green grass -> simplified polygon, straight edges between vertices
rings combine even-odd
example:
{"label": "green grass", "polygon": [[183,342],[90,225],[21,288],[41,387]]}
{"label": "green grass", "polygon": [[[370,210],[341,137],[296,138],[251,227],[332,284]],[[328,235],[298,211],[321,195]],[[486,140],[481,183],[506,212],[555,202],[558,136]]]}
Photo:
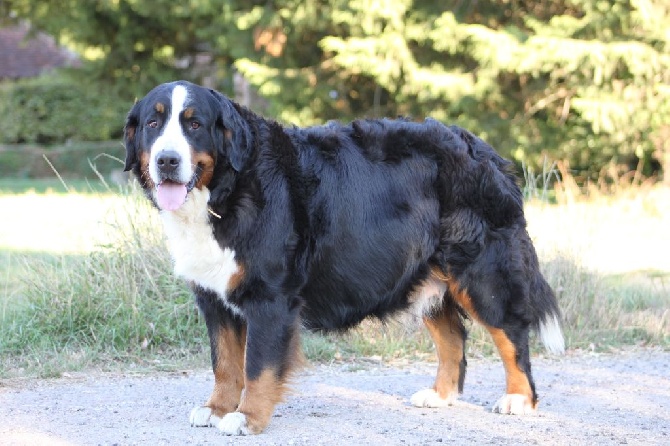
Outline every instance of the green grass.
{"label": "green grass", "polygon": [[576,265],[572,258],[558,257],[544,263],[544,272],[557,294],[566,327],[566,341],[571,348],[594,349],[609,349],[614,346],[626,344],[644,345],[649,344],[670,347],[670,322],[667,317],[670,300],[670,283],[649,281],[648,276],[632,274],[607,275],[591,271]]}
{"label": "green grass", "polygon": [[[48,191],[37,193],[29,185],[17,191],[0,192],[0,207],[13,210],[0,219],[0,377],[33,376],[55,376],[79,370],[149,370],[206,367],[209,345],[203,322],[184,283],[172,276],[169,256],[163,244],[157,215],[136,191],[123,194],[106,192],[64,193]],[[544,273],[555,289],[564,314],[568,348],[606,350],[626,345],[658,345],[670,347],[670,270],[662,258],[667,252],[664,242],[668,223],[670,212],[655,201],[646,205],[642,202],[637,213],[620,211],[633,206],[630,202],[575,206],[529,206],[530,231],[539,247]],[[344,334],[322,336],[307,333],[302,339],[308,359],[324,362],[369,358],[382,361],[403,361],[434,358],[432,343],[424,328],[411,331],[396,323],[382,324],[367,320],[360,328]],[[625,252],[625,243],[619,243],[619,260],[609,258],[608,245],[598,249],[598,236],[614,227],[627,233],[637,247],[649,242],[662,253]],[[470,326],[468,349],[470,355],[489,355],[495,351],[487,333],[477,325]],[[535,340],[533,351],[541,351]],[[598,258],[599,249],[606,258]],[[584,251],[585,240],[591,242]]]}
{"label": "green grass", "polygon": [[1,286],[0,291],[0,309],[4,310],[0,312],[0,316],[6,311],[6,307],[11,296],[20,286],[20,281],[19,277],[21,270],[18,259],[17,259],[15,254],[9,251],[2,251],[0,254],[0,282]]}
{"label": "green grass", "polygon": [[[61,237],[43,237],[37,247],[24,245],[33,238],[20,236],[1,239],[5,245],[0,248],[0,272],[4,278],[0,298],[0,376],[36,375],[48,376],[87,367],[110,368],[109,362],[138,367],[169,368],[171,363],[178,368],[184,358],[199,358],[200,363],[209,344],[204,326],[184,283],[170,274],[171,263],[159,231],[151,231],[158,223],[153,212],[142,197],[132,194],[126,196],[110,195],[51,194],[37,199],[56,203],[53,208],[65,207],[73,226],[65,236],[78,249],[63,249]],[[108,212],[103,220],[93,223],[76,214]],[[27,224],[10,226],[18,233],[39,229]],[[25,210],[29,213],[34,207],[35,194],[22,196],[30,204]],[[52,217],[62,224],[52,229],[56,235],[61,235],[63,214]],[[21,250],[6,246],[13,241]],[[77,222],[87,222],[89,227],[80,226]],[[49,225],[41,224],[47,234]],[[83,209],[73,209],[73,202]],[[78,242],[80,237],[88,243]]]}

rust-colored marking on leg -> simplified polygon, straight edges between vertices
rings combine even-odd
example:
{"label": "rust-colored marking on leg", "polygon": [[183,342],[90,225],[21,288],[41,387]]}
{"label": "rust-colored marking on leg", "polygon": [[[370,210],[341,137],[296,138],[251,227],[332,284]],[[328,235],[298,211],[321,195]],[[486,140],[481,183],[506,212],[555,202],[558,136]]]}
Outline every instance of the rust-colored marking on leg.
{"label": "rust-colored marking on leg", "polygon": [[221,417],[227,413],[235,411],[239,403],[244,383],[244,362],[245,332],[238,334],[231,328],[221,328],[218,334],[216,349],[216,363],[214,369],[215,382],[213,391],[208,401],[205,405],[211,408],[214,415]]}
{"label": "rust-colored marking on leg", "polygon": [[438,368],[434,388],[442,400],[459,392],[460,371],[461,372],[460,364],[463,357],[463,331],[461,330],[459,316],[454,312],[432,317],[425,317],[424,322],[435,344],[438,358]]}
{"label": "rust-colored marking on leg", "polygon": [[475,310],[469,295],[466,290],[462,290],[459,285],[458,282],[449,276],[447,276],[446,281],[447,285],[452,296],[457,303],[468,315],[482,324],[486,325],[479,315]]}
{"label": "rust-colored marking on leg", "polygon": [[518,366],[516,347],[503,330],[489,325],[482,319],[474,308],[472,301],[466,290],[461,289],[458,283],[453,277],[446,275],[444,277],[451,293],[456,301],[471,317],[479,322],[488,330],[492,337],[501,357],[506,373],[506,394],[518,394],[525,395],[535,408],[537,402],[534,398],[527,374]]}
{"label": "rust-colored marking on leg", "polygon": [[252,381],[247,381],[238,410],[246,416],[247,427],[251,433],[256,434],[261,433],[269,423],[271,417],[277,404],[282,401],[286,390],[286,384],[283,380],[279,379],[274,369],[265,369],[258,378]]}
{"label": "rust-colored marking on leg", "polygon": [[502,359],[506,374],[506,378],[507,394],[518,394],[525,395],[532,404],[534,409],[537,403],[533,397],[533,393],[526,373],[519,368],[516,357],[517,357],[516,348],[512,342],[502,329],[486,326],[487,329],[491,334]]}
{"label": "rust-colored marking on leg", "polygon": [[301,347],[299,332],[297,327],[291,335],[283,364],[283,368],[279,370],[272,367],[265,368],[256,379],[246,381],[240,404],[237,411],[245,415],[248,431],[254,435],[262,432],[269,423],[276,405],[281,402],[288,390],[290,379],[295,371],[304,364],[304,356]]}

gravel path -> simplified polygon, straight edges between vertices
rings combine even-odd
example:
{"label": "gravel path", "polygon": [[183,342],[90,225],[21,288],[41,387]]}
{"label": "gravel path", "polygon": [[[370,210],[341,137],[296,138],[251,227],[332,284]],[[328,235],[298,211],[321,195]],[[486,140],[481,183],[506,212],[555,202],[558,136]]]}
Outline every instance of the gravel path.
{"label": "gravel path", "polygon": [[470,358],[464,393],[457,406],[441,409],[421,409],[410,407],[408,401],[413,392],[432,384],[436,364],[423,363],[392,367],[366,362],[352,365],[315,366],[304,371],[296,381],[293,393],[277,409],[270,425],[263,434],[253,437],[226,437],[214,428],[191,428],[188,423],[189,409],[207,399],[212,386],[212,373],[201,371],[145,376],[98,375],[94,377],[77,377],[48,381],[0,382],[0,445],[207,445],[211,444],[316,445],[344,444],[349,445],[478,444],[606,445],[615,444],[670,445],[670,351],[642,350],[609,355],[569,354],[558,359],[538,358],[533,359],[534,374],[541,400],[539,414],[521,417],[490,413],[490,408],[504,389],[504,374],[500,361]]}

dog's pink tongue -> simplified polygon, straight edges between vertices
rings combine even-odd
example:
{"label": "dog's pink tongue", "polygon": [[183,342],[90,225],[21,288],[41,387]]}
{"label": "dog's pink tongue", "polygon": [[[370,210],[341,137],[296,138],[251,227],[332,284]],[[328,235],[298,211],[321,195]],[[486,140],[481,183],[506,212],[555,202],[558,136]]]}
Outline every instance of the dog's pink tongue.
{"label": "dog's pink tongue", "polygon": [[159,207],[164,210],[171,211],[177,210],[185,201],[187,193],[186,185],[182,184],[168,182],[158,185],[157,190],[156,197]]}

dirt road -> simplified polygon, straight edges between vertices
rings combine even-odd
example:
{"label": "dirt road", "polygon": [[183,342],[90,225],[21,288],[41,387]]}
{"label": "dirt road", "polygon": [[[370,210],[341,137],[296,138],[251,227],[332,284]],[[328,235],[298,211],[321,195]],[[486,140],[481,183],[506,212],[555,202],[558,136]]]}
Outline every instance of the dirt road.
{"label": "dirt road", "polygon": [[533,359],[533,370],[541,400],[538,415],[519,417],[490,413],[490,407],[504,390],[504,375],[500,361],[470,358],[464,393],[457,406],[441,409],[420,409],[411,407],[408,401],[413,392],[432,384],[435,364],[425,363],[394,367],[383,366],[369,362],[352,365],[315,366],[301,373],[294,387],[295,391],[277,410],[267,431],[256,437],[226,437],[214,428],[190,428],[188,421],[189,410],[208,396],[212,386],[212,375],[205,371],[136,377],[99,375],[94,378],[75,377],[46,382],[0,382],[0,445],[208,445],[212,444],[315,445],[350,445],[479,444],[606,445],[615,444],[670,445],[670,352],[644,350],[613,355],[571,354],[558,359]]}

